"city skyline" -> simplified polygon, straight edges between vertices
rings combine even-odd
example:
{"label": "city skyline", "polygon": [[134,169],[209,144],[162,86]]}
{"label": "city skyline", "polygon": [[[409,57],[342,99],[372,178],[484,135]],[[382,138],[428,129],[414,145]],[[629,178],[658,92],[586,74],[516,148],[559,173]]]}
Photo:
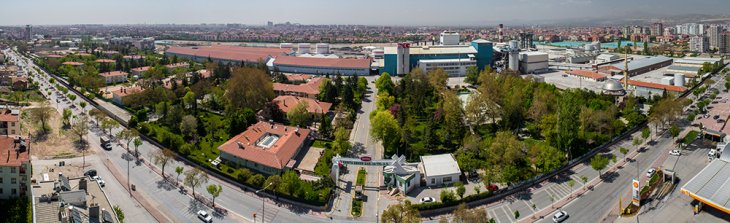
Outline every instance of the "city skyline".
{"label": "city skyline", "polygon": [[[402,26],[417,25],[469,26],[503,23],[515,25],[522,24],[582,23],[597,23],[610,22],[610,18],[636,18],[648,16],[656,17],[698,14],[724,14],[726,8],[730,7],[730,2],[719,0],[692,1],[670,0],[646,0],[638,2],[623,0],[609,2],[586,0],[519,0],[515,1],[499,0],[480,1],[470,0],[462,1],[444,10],[442,2],[432,0],[422,1],[417,4],[402,1],[392,2],[377,0],[362,4],[331,0],[307,1],[290,1],[286,0],[241,2],[226,0],[216,1],[212,4],[204,4],[194,1],[155,1],[149,2],[138,0],[119,2],[92,2],[85,0],[73,0],[61,2],[42,0],[41,1],[4,3],[0,13],[0,25],[22,25],[26,24],[41,25],[92,24],[174,24],[227,23],[236,23],[252,25],[262,25],[269,21],[276,23],[288,22],[306,24],[398,25]],[[92,10],[79,10],[81,5],[93,4]],[[30,11],[36,15],[32,17],[23,16]],[[656,10],[657,5],[661,5],[661,11]],[[275,10],[259,10],[268,7]]]}

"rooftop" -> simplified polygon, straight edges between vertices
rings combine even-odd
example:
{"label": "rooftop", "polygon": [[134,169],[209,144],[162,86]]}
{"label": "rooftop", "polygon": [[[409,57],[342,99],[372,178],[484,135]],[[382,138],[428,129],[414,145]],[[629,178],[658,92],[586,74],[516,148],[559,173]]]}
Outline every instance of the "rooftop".
{"label": "rooftop", "polygon": [[585,77],[593,79],[602,79],[607,77],[607,75],[588,70],[574,70],[570,71],[567,71],[566,73],[578,76]]}
{"label": "rooftop", "polygon": [[712,206],[726,213],[730,213],[730,180],[730,160],[728,160],[728,156],[730,153],[723,153],[720,158],[714,160],[701,171],[686,183],[681,189],[682,193]]}
{"label": "rooftop", "polygon": [[79,66],[84,64],[80,62],[68,61],[66,62],[61,63],[64,65]]}
{"label": "rooftop", "polygon": [[[683,92],[687,90],[687,88],[682,86],[667,85],[663,84],[648,82],[639,81],[635,80],[629,79],[628,84],[631,85],[639,87],[643,87],[657,89],[663,89],[668,91],[679,92]],[[623,82],[623,79],[620,81]]]}
{"label": "rooftop", "polygon": [[290,92],[308,94],[319,94],[319,90],[321,83],[324,79],[322,78],[313,78],[306,83],[297,85],[291,84],[273,83],[273,88],[275,91]]}
{"label": "rooftop", "polygon": [[131,71],[138,72],[143,72],[148,70],[152,67],[148,66],[143,66],[145,67],[139,67],[131,69]]}
{"label": "rooftop", "polygon": [[113,63],[117,62],[115,60],[105,59],[99,59],[95,60],[95,62],[100,63]]}
{"label": "rooftop", "polygon": [[[410,55],[423,54],[476,54],[477,50],[473,47],[469,45],[459,45],[437,46],[417,46],[411,45],[409,52]],[[385,54],[397,54],[397,47],[385,47],[384,50]]]}
{"label": "rooftop", "polygon": [[118,76],[124,76],[128,75],[128,73],[121,71],[110,71],[112,72],[99,73],[98,75],[105,77]]}
{"label": "rooftop", "polygon": [[439,155],[421,156],[421,160],[424,168],[424,174],[427,176],[438,176],[454,174],[461,174],[458,164],[454,158],[452,154],[441,154]]}
{"label": "rooftop", "polygon": [[370,68],[371,63],[371,59],[352,59],[330,58],[304,57],[284,56],[280,56],[275,59],[273,63],[276,65],[288,65],[292,66],[315,67],[322,67],[343,68],[366,69]]}
{"label": "rooftop", "polygon": [[189,66],[189,64],[185,62],[179,62],[181,63],[177,63],[165,65],[168,68],[172,69],[180,67],[185,67]]}
{"label": "rooftop", "polygon": [[7,166],[16,167],[30,160],[29,149],[30,151],[30,140],[26,138],[21,141],[20,139],[16,139],[16,137],[0,136],[0,166]]}
{"label": "rooftop", "polygon": [[144,90],[141,87],[137,86],[133,87],[126,87],[128,88],[123,87],[117,90],[113,91],[112,90],[112,94],[117,96],[119,97],[123,97],[141,92]]}
{"label": "rooftop", "polygon": [[188,55],[199,57],[209,57],[215,59],[222,59],[236,61],[256,62],[260,60],[265,60],[270,56],[276,56],[291,52],[289,49],[254,47],[226,46],[228,45],[215,45],[211,46],[181,47],[172,47],[165,52],[170,53]]}
{"label": "rooftop", "polygon": [[305,142],[311,131],[305,128],[300,129],[295,127],[287,126],[279,124],[264,122],[259,122],[254,125],[248,127],[247,130],[237,135],[217,148],[221,151],[262,165],[278,169],[283,169],[292,159],[297,151]]}
{"label": "rooftop", "polygon": [[301,97],[287,95],[283,95],[277,97],[273,100],[283,112],[287,113],[294,108],[301,102],[306,102],[308,106],[307,107],[307,111],[310,113],[320,114],[327,113],[330,109],[332,107],[332,103],[325,102],[321,102],[317,100],[309,98]]}
{"label": "rooftop", "polygon": [[[656,64],[674,60],[670,58],[663,56],[640,57],[633,56],[634,60],[629,61],[628,64],[628,69],[631,71],[649,66]],[[620,62],[614,63],[610,65],[621,70],[624,66],[624,61]]]}
{"label": "rooftop", "polygon": [[0,122],[18,122],[20,113],[18,110],[2,109],[0,109]]}

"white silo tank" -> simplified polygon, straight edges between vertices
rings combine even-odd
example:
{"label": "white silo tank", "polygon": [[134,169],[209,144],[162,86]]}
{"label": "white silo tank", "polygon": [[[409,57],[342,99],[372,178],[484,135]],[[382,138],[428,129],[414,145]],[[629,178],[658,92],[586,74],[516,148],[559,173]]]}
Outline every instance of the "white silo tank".
{"label": "white silo tank", "polygon": [[396,75],[406,74],[410,72],[410,43],[399,43],[397,49],[397,71],[396,69],[397,74]]}
{"label": "white silo tank", "polygon": [[511,40],[509,43],[510,48],[513,49],[519,49],[518,42],[517,40]]}
{"label": "white silo tank", "polygon": [[315,52],[318,54],[329,54],[330,46],[328,43],[318,43],[317,45],[316,43],[316,48]]}
{"label": "white silo tank", "polygon": [[519,51],[515,50],[513,50],[509,52],[508,63],[508,67],[510,70],[517,71],[519,70]]}
{"label": "white silo tank", "polygon": [[310,53],[310,51],[311,45],[308,43],[301,43],[299,44],[298,45],[298,52],[299,54],[303,54]]}
{"label": "white silo tank", "polygon": [[685,84],[685,79],[684,74],[680,73],[675,73],[674,76],[674,85],[677,86],[684,86]]}

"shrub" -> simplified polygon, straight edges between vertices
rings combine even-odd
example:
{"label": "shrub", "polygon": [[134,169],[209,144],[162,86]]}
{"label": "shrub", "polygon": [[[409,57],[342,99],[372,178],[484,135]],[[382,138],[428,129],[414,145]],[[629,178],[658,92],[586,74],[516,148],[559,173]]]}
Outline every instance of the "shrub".
{"label": "shrub", "polygon": [[247,180],[247,183],[255,187],[261,187],[266,179],[262,174],[255,174],[255,175]]}
{"label": "shrub", "polygon": [[440,196],[441,202],[446,203],[450,203],[457,200],[455,195],[454,192],[448,189],[443,189],[440,194]]}

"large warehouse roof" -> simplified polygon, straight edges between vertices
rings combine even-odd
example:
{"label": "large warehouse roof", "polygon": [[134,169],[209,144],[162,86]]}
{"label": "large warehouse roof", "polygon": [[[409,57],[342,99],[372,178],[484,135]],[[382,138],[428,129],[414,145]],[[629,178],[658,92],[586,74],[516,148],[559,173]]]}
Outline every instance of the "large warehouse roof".
{"label": "large warehouse roof", "polygon": [[[477,50],[473,47],[469,45],[454,45],[452,46],[411,46],[409,53],[410,55],[427,54],[476,54]],[[397,47],[384,47],[384,54],[397,54]]]}
{"label": "large warehouse roof", "polygon": [[714,160],[681,188],[681,192],[726,213],[730,213],[730,153],[723,153],[720,158]]}
{"label": "large warehouse roof", "polygon": [[369,69],[371,64],[371,59],[354,59],[326,58],[304,57],[284,56],[280,56],[275,59],[273,63],[275,65],[287,65],[291,66],[312,67],[319,67],[342,68]]}
{"label": "large warehouse roof", "polygon": [[290,52],[289,49],[253,47],[229,46],[225,45],[214,45],[210,46],[182,47],[172,47],[167,50],[166,53],[180,54],[201,57],[209,57],[215,59],[220,59],[236,61],[240,61],[255,62],[261,60],[265,60],[270,56],[278,56]]}

